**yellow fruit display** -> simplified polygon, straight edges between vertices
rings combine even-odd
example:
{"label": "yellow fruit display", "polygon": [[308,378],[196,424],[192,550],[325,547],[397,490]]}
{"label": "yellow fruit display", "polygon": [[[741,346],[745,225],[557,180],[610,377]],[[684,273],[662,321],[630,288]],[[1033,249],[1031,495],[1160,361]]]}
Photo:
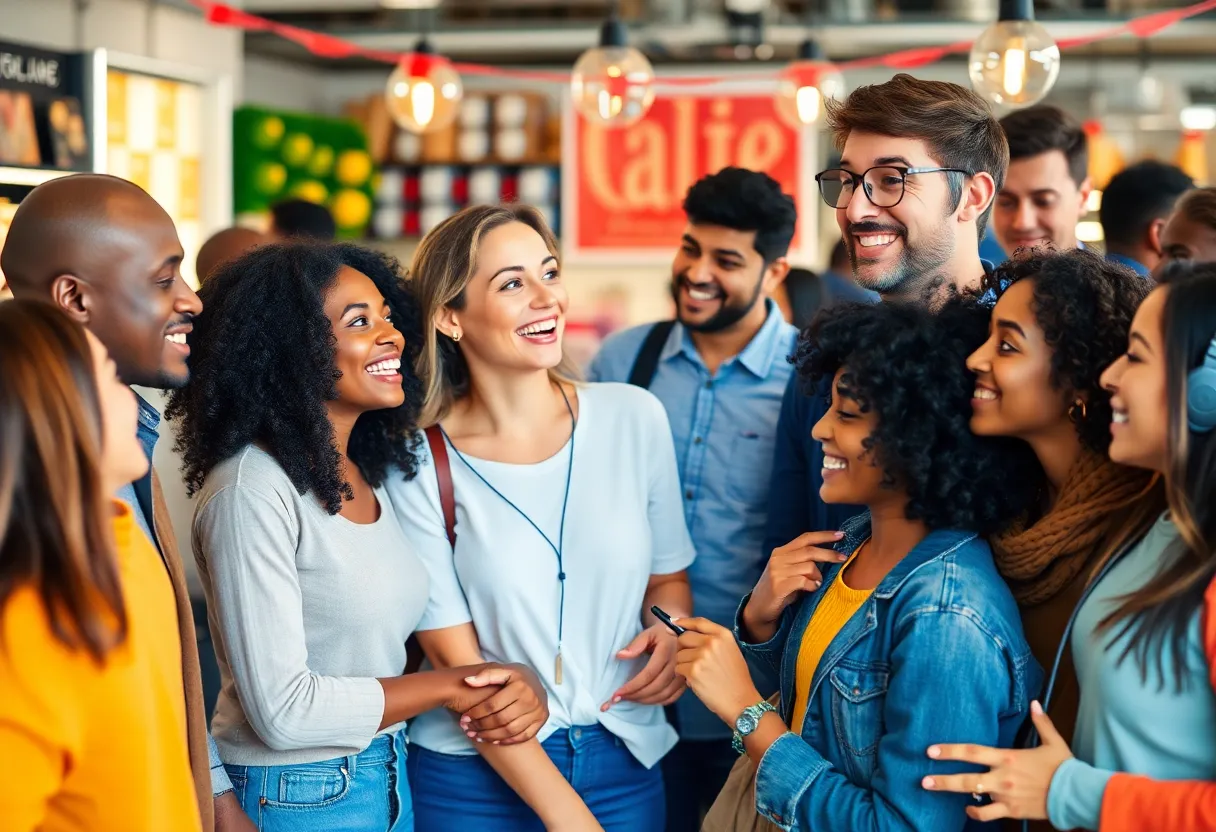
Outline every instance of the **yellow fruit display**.
{"label": "yellow fruit display", "polygon": [[369,221],[371,213],[371,202],[368,196],[362,191],[351,189],[343,189],[336,192],[330,202],[329,206],[338,228],[360,228]]}
{"label": "yellow fruit display", "polygon": [[264,150],[270,150],[276,147],[282,139],[285,131],[285,125],[281,118],[274,116],[268,116],[257,121],[254,126],[252,133],[252,138],[255,146]]}
{"label": "yellow fruit display", "polygon": [[269,197],[277,196],[285,185],[287,177],[286,167],[278,162],[264,162],[257,166],[254,176],[254,186],[258,192]]}
{"label": "yellow fruit display", "polygon": [[333,167],[335,154],[331,147],[324,145],[318,145],[308,164],[307,169],[308,173],[313,177],[322,178],[328,176]]}
{"label": "yellow fruit display", "polygon": [[338,156],[335,175],[339,183],[348,187],[358,187],[367,182],[372,172],[373,167],[370,155],[365,150],[350,149],[342,151]]}
{"label": "yellow fruit display", "polygon": [[328,189],[321,183],[314,180],[305,180],[294,185],[289,191],[289,195],[301,199],[319,204],[323,204],[328,196]]}
{"label": "yellow fruit display", "polygon": [[312,157],[314,145],[312,138],[305,133],[292,133],[285,137],[282,145],[281,154],[283,161],[292,167],[304,167]]}

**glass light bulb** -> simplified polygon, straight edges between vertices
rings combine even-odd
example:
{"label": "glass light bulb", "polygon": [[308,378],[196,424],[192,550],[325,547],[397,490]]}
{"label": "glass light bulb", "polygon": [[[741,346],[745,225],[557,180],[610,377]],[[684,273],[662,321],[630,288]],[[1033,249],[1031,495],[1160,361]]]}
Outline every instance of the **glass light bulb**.
{"label": "glass light bulb", "polygon": [[788,124],[796,129],[817,123],[826,112],[825,101],[830,98],[843,99],[845,86],[843,77],[829,61],[796,61],[785,69],[779,79],[777,91],[774,100],[778,115]]}
{"label": "glass light bulb", "polygon": [[1014,108],[1030,106],[1042,100],[1050,91],[1058,78],[1060,67],[1060,52],[1058,46],[1043,26],[1032,20],[1009,20],[998,22],[987,29],[973,44],[969,60],[969,74],[975,91],[993,103]]}
{"label": "glass light bulb", "polygon": [[624,127],[639,121],[649,109],[655,97],[653,68],[647,58],[639,51],[631,47],[595,47],[584,53],[574,65],[571,78],[571,93],[573,106],[589,122],[612,128]]}
{"label": "glass light bulb", "polygon": [[387,80],[385,96],[388,110],[393,119],[403,129],[416,135],[444,130],[454,122],[459,112],[463,91],[461,79],[445,58],[427,54],[417,54],[404,57]]}

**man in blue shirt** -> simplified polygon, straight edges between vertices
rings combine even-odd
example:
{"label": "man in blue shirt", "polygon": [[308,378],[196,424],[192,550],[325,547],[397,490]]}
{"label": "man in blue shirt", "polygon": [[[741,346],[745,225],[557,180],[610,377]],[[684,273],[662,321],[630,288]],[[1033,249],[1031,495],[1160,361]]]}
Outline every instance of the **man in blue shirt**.
{"label": "man in blue shirt", "polygon": [[1179,197],[1194,186],[1194,182],[1185,172],[1173,165],[1151,160],[1134,164],[1112,177],[1103,195],[1099,213],[1104,235],[1107,259],[1123,264],[1142,276],[1149,277],[1164,256],[1161,237],[1166,221]]}
{"label": "man in blue shirt", "polygon": [[[980,259],[979,246],[995,195],[1004,182],[1009,150],[1003,132],[984,101],[971,90],[950,83],[920,80],[901,73],[883,84],[859,87],[843,102],[828,102],[828,125],[842,154],[840,166],[817,175],[822,197],[833,208],[849,253],[854,278],[861,287],[878,292],[884,301],[932,304],[953,292],[977,289],[989,265]],[[809,531],[836,531],[860,507],[824,504],[819,498],[824,458],[822,447],[811,438],[812,427],[829,412],[829,392],[826,382],[814,390],[803,390],[795,376],[785,392],[778,426],[763,556]]]}
{"label": "man in blue shirt", "polygon": [[[109,176],[79,174],[43,183],[24,199],[13,219],[0,261],[15,296],[47,298],[93,332],[107,348],[124,383],[152,388],[179,388],[188,381],[186,334],[203,304],[181,276],[182,247],[172,220],[146,192],[130,182]],[[241,810],[211,738],[208,734],[209,775],[202,772],[200,733],[205,731],[201,691],[191,684],[199,675],[196,645],[183,643],[182,663],[195,783],[211,786],[208,792],[199,795],[204,832],[211,832],[213,811],[216,832],[245,832],[255,828]],[[153,471],[123,489],[118,496],[133,508],[136,520],[161,552],[176,592],[179,612],[187,605],[182,569],[171,529],[162,529],[159,538],[153,521],[154,505],[162,499]],[[138,435],[150,461],[158,436],[160,414],[139,396]],[[184,642],[195,637],[192,621],[188,615],[180,623]]]}
{"label": "man in blue shirt", "polygon": [[1009,146],[1010,160],[1006,179],[998,193],[992,215],[992,223],[1001,247],[1011,256],[1020,248],[1047,246],[1062,251],[1083,247],[1076,238],[1076,225],[1087,212],[1088,197],[1092,189],[1088,174],[1089,159],[1087,138],[1079,122],[1063,110],[1050,105],[1038,105],[1008,114],[1000,122]]}
{"label": "man in blue shirt", "polygon": [[[797,335],[770,297],[788,274],[787,254],[797,219],[795,203],[769,175],[738,168],[727,168],[691,186],[683,205],[688,221],[672,266],[672,288],[677,320],[633,328],[609,338],[593,362],[588,375],[595,381],[629,381],[649,388],[667,409],[677,452],[684,496],[684,517],[695,545],[698,558],[689,571],[695,613],[727,626],[733,619],[740,599],[751,590],[764,568],[760,548],[768,506],[768,485],[781,397],[793,370],[788,360]],[[669,832],[698,831],[702,815],[720,791],[736,758],[730,743],[731,731],[694,696],[683,696],[673,708],[681,743],[664,760]]]}

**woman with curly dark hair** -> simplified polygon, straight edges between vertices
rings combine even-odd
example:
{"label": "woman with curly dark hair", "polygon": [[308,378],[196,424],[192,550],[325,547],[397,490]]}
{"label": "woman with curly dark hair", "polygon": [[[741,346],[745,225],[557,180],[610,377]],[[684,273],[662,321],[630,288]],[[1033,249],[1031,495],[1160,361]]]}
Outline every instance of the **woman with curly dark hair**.
{"label": "woman with curly dark hair", "polygon": [[[1039,499],[1028,514],[990,539],[998,568],[1009,583],[1022,611],[1024,631],[1036,657],[1044,667],[1052,667],[1066,624],[1098,559],[1142,536],[1165,505],[1160,490],[1151,489],[1152,473],[1116,464],[1109,459],[1111,403],[1099,380],[1103,370],[1123,352],[1133,316],[1152,284],[1091,252],[1081,250],[1033,255],[1011,260],[987,278],[985,287],[995,295],[988,340],[968,358],[968,365],[977,376],[970,429],[977,434],[1021,439],[1034,451],[1042,470]],[[1077,680],[1067,655],[1050,693],[1052,716],[1064,737],[1071,738],[1078,700]]]}
{"label": "woman with curly dark hair", "polygon": [[[1018,610],[983,538],[1023,510],[1032,495],[1024,471],[1033,461],[1016,442],[974,436],[967,428],[974,377],[964,368],[965,357],[984,339],[986,313],[975,305],[954,304],[936,313],[904,305],[845,305],[815,318],[796,354],[799,376],[808,381],[832,378],[832,407],[813,428],[825,451],[823,501],[867,506],[835,535],[809,534],[774,552],[755,590],[742,602],[734,633],[702,619],[682,620],[678,670],[708,707],[736,730],[736,746],[755,766],[755,811],[785,829],[962,830],[968,798],[919,788],[920,762],[928,742],[944,733],[965,742],[1012,743],[1042,677],[1022,634]],[[745,658],[781,673],[780,711],[762,699],[751,681]],[[807,548],[807,544],[830,537],[834,551]],[[748,764],[741,763],[732,776],[742,781]]]}
{"label": "woman with curly dark hair", "polygon": [[207,599],[223,682],[212,730],[242,806],[261,829],[322,830],[412,830],[413,815],[405,767],[405,720],[440,706],[462,713],[506,689],[514,703],[499,716],[528,727],[547,718],[543,692],[529,670],[516,666],[470,666],[404,676],[407,641],[421,617],[430,593],[426,570],[389,506],[384,489],[390,470],[416,474],[415,446],[401,439],[412,431],[421,405],[421,386],[411,370],[420,340],[417,311],[393,260],[355,246],[303,242],[259,247],[210,276],[201,293],[206,309],[194,321],[191,383],[171,398],[166,415],[181,422],[178,442],[189,490],[197,494],[192,541]]}
{"label": "woman with curly dark hair", "polygon": [[1041,711],[1033,715],[1042,742],[1038,748],[1013,750],[943,745],[936,756],[993,768],[939,779],[934,787],[962,792],[989,791],[993,804],[969,810],[976,819],[1009,818],[1049,820],[1052,829],[1067,830],[1206,832],[1216,828],[1216,755],[1216,567],[1216,264],[1175,264],[1164,269],[1162,282],[1137,310],[1123,354],[1102,375],[1103,386],[1112,394],[1110,458],[1152,472],[1163,480],[1168,506],[1133,545],[1101,562],[1079,603],[1068,637],[1080,681],[1080,707],[1072,742],[1064,740]]}

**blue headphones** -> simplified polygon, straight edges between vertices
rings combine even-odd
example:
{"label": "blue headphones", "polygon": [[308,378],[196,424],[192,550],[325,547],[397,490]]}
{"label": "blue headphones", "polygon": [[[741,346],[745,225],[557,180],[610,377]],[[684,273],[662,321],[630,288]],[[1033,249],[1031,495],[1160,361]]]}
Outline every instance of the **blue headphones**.
{"label": "blue headphones", "polygon": [[1216,429],[1216,337],[1209,345],[1203,361],[1200,366],[1191,371],[1188,376],[1187,400],[1188,420],[1190,429],[1197,433],[1206,433]]}

